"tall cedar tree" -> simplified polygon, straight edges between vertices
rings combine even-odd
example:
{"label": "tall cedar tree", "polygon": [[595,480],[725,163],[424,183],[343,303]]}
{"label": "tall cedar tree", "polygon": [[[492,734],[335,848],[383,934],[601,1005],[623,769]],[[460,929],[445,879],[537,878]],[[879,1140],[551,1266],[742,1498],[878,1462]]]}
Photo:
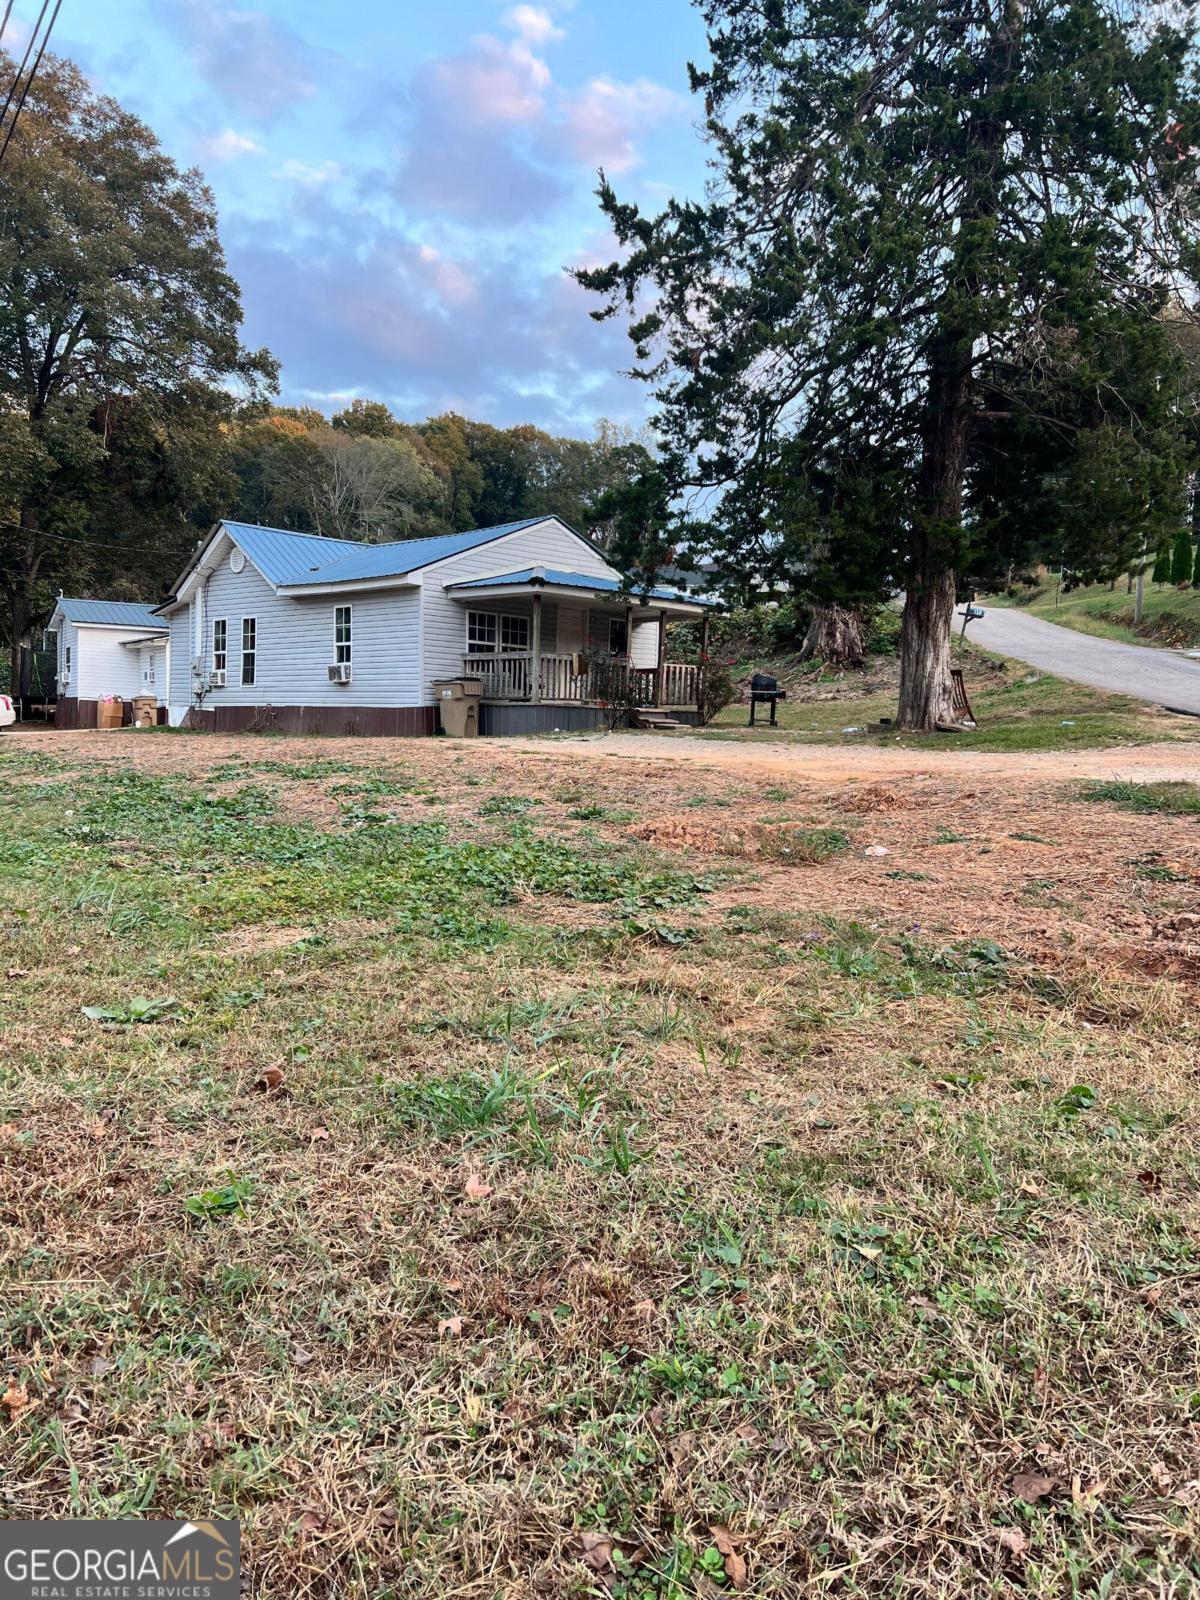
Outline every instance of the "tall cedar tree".
{"label": "tall cedar tree", "polygon": [[[968,498],[983,427],[1029,406],[1028,376],[1057,341],[1079,340],[1090,354],[1104,347],[1103,329],[1137,326],[1139,350],[1171,376],[1171,357],[1160,331],[1165,307],[1182,303],[1197,272],[1189,227],[1196,187],[1192,143],[1198,119],[1189,59],[1194,30],[1191,9],[1178,7],[1176,26],[1141,20],[1166,10],[1110,0],[701,0],[712,65],[690,69],[693,91],[702,98],[714,173],[704,203],[671,202],[660,216],[645,216],[601,179],[601,203],[625,252],[622,261],[577,275],[608,302],[597,318],[628,309],[640,376],[654,384],[664,445],[694,486],[727,495],[786,469],[786,445],[850,471],[876,454],[900,462],[902,511],[892,543],[890,579],[904,587],[900,722],[926,730],[953,721],[949,643],[958,574],[987,559],[995,528]],[[1132,410],[1106,372],[1095,388],[1105,416],[1127,421]],[[1079,425],[1061,405],[1063,430]]]}
{"label": "tall cedar tree", "polygon": [[1172,555],[1170,539],[1161,538],[1157,544],[1152,574],[1152,580],[1156,586],[1161,586],[1170,582]]}
{"label": "tall cedar tree", "polygon": [[[145,124],[110,98],[96,94],[73,64],[47,56],[34,82],[0,175],[0,582],[8,607],[2,626],[12,653],[13,686],[18,689],[20,647],[57,586],[78,581],[108,585],[132,566],[161,580],[182,562],[197,533],[195,523],[231,489],[224,463],[223,432],[239,403],[274,387],[275,364],[266,352],[249,353],[240,343],[241,310],[237,285],[225,269],[212,196],[196,171],[180,172]],[[0,52],[0,79],[11,81],[15,64]]]}

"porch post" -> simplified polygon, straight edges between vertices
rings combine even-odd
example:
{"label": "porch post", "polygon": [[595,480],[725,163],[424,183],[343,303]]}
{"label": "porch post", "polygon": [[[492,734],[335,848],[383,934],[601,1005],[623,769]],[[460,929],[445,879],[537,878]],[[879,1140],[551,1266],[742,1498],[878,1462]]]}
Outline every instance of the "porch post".
{"label": "porch post", "polygon": [[536,704],[541,702],[541,647],[542,625],[542,595],[540,589],[534,589],[532,597],[532,628],[531,632],[532,654],[531,701]]}
{"label": "porch post", "polygon": [[665,673],[665,637],[666,619],[665,612],[660,610],[658,622],[656,670],[654,688],[654,704],[657,708],[663,704],[663,688]]}
{"label": "porch post", "polygon": [[701,708],[703,701],[703,683],[709,651],[709,614],[706,609],[701,620],[700,668],[697,680],[697,711]]}

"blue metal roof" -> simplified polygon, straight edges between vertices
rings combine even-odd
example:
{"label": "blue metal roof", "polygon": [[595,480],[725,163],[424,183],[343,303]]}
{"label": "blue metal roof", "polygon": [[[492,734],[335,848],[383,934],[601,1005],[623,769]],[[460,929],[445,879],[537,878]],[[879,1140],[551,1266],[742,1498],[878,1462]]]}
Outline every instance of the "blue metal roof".
{"label": "blue metal roof", "polygon": [[541,583],[561,587],[582,589],[597,593],[628,592],[631,599],[645,598],[681,602],[702,606],[712,604],[711,599],[666,588],[657,587],[646,591],[636,588],[625,591],[622,582],[618,579],[540,568],[531,568],[516,572],[467,580],[450,586],[453,590],[504,587],[530,583]]}
{"label": "blue metal roof", "polygon": [[168,625],[148,603],[109,602],[90,599],[59,597],[56,608],[73,624],[87,623],[127,627],[165,632]]}
{"label": "blue metal roof", "polygon": [[329,538],[228,521],[221,524],[270,583],[284,587],[356,582],[399,576],[548,519],[543,515],[491,527],[418,539],[369,544],[360,541]]}

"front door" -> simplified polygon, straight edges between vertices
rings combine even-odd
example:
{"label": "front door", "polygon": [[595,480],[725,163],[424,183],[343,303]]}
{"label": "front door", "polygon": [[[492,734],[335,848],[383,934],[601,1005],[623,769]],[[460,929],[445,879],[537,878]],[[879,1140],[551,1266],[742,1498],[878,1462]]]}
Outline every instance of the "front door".
{"label": "front door", "polygon": [[560,603],[558,609],[557,632],[557,653],[561,655],[571,655],[584,651],[586,638],[585,609],[581,606]]}

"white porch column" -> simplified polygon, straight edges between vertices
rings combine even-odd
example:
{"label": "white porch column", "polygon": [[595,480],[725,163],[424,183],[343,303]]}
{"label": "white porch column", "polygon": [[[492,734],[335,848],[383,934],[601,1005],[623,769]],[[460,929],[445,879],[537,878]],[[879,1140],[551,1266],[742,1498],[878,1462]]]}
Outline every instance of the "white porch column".
{"label": "white porch column", "polygon": [[531,633],[532,657],[531,701],[536,704],[541,702],[541,650],[542,628],[542,595],[540,589],[534,589],[532,597],[532,628]]}

